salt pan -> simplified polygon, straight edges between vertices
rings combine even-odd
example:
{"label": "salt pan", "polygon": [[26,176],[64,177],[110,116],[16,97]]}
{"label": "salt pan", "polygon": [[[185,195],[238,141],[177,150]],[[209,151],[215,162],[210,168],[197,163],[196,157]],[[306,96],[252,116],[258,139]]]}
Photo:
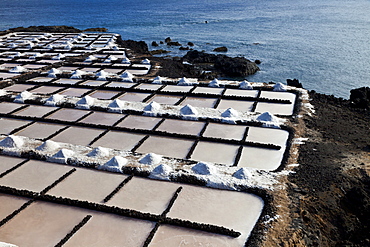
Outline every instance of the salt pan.
{"label": "salt pan", "polygon": [[8,136],[0,142],[0,146],[10,148],[19,148],[23,146],[24,142],[22,138],[17,136],[10,135]]}
{"label": "salt pan", "polygon": [[198,113],[198,112],[195,108],[190,105],[185,105],[185,106],[181,108],[180,113],[183,115],[197,115]]}
{"label": "salt pan", "polygon": [[139,160],[139,163],[147,165],[155,165],[159,164],[162,160],[162,156],[161,155],[153,154],[155,153],[150,153],[146,155]]}
{"label": "salt pan", "polygon": [[191,168],[193,172],[197,173],[195,174],[206,175],[213,175],[217,173],[217,168],[213,165],[212,164],[203,162],[199,162]]}

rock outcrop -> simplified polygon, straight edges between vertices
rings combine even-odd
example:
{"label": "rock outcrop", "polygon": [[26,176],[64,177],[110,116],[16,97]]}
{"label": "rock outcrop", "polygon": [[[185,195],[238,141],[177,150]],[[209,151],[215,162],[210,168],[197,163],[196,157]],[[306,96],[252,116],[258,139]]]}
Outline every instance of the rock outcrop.
{"label": "rock outcrop", "polygon": [[356,107],[357,108],[370,109],[370,88],[368,87],[363,87],[355,89],[354,89],[350,91],[350,99],[352,106]]}

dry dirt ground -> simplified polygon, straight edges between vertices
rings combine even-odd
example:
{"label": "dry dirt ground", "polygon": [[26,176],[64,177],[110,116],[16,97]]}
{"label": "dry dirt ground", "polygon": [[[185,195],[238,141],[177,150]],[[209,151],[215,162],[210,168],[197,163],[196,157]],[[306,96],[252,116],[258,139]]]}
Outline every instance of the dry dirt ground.
{"label": "dry dirt ground", "polygon": [[277,205],[276,212],[279,216],[275,221],[265,225],[265,235],[260,245],[267,246],[370,246],[370,125],[370,112],[350,107],[349,101],[326,95],[310,92],[311,103],[315,108],[316,113],[311,116],[305,116],[299,120],[304,137],[308,138],[304,145],[299,145],[299,155],[297,160],[299,164],[285,180],[286,188],[274,194],[274,199]]}

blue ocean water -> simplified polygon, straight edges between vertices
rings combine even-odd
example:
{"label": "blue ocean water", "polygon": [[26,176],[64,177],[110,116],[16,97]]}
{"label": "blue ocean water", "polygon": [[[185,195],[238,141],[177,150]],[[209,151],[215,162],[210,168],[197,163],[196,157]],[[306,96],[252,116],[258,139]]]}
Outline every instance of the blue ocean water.
{"label": "blue ocean water", "polygon": [[[121,34],[124,39],[144,40],[149,44],[153,41],[160,41],[169,36],[174,40],[185,44],[190,41],[196,44],[195,49],[211,52],[217,46],[226,46],[230,49],[227,54],[231,56],[244,56],[252,60],[258,59],[262,61],[260,72],[247,78],[251,81],[276,82],[285,82],[287,78],[297,78],[302,82],[305,88],[328,94],[333,94],[340,97],[349,98],[349,89],[370,85],[370,0],[364,0],[252,0],[191,0],[185,1],[173,0],[17,0],[1,0],[0,15],[0,30],[21,26],[27,27],[33,25],[67,25],[82,29],[93,27],[107,27],[109,31]],[[174,49],[171,55],[183,55],[184,53]]]}

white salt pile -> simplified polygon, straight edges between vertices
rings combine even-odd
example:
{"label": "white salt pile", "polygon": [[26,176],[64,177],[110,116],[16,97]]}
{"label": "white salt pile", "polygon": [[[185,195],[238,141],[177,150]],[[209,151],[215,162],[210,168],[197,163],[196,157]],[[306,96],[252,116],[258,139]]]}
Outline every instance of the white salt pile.
{"label": "white salt pile", "polygon": [[95,99],[93,97],[86,95],[88,96],[86,96],[82,98],[76,103],[76,107],[82,109],[89,109],[92,104],[93,106]]}
{"label": "white salt pile", "polygon": [[64,58],[66,56],[62,54],[58,54],[58,55],[52,57],[52,60],[60,60]]}
{"label": "white salt pile", "polygon": [[155,165],[159,164],[162,160],[162,156],[161,155],[153,154],[155,153],[150,153],[146,155],[139,160],[139,163],[147,165]]}
{"label": "white salt pile", "polygon": [[110,152],[109,153],[109,149],[102,147],[98,146],[100,147],[98,147],[94,149],[86,155],[89,157],[97,157],[95,158],[105,157],[109,156]]}
{"label": "white salt pile", "polygon": [[13,244],[2,242],[0,242],[0,247],[18,247],[18,246]]}
{"label": "white salt pile", "polygon": [[27,91],[24,91],[22,92],[15,97],[14,102],[19,103],[24,103],[24,101],[32,97],[32,93],[31,93]]}
{"label": "white salt pile", "polygon": [[236,171],[233,175],[233,177],[237,178],[238,179],[248,179],[252,177],[252,174],[248,168],[240,168],[240,169]]}
{"label": "white salt pile", "polygon": [[51,106],[55,106],[59,103],[63,101],[64,97],[64,96],[59,94],[55,94],[51,96],[46,100],[46,101],[44,105]]}
{"label": "white salt pile", "polygon": [[120,156],[114,156],[114,157],[104,164],[98,167],[98,169],[110,171],[115,172],[121,172],[122,167],[126,165],[128,161],[127,159]]}
{"label": "white salt pile", "polygon": [[148,105],[144,107],[144,111],[149,112],[158,112],[160,109],[161,107],[162,106],[154,101],[152,101],[152,102],[148,104]]}
{"label": "white salt pile", "polygon": [[121,63],[124,64],[130,65],[131,63],[131,62],[128,58],[124,58]]}
{"label": "white salt pile", "polygon": [[249,82],[245,80],[243,81],[239,84],[239,88],[242,89],[248,90],[252,90],[253,88],[250,83],[251,82]]}
{"label": "white salt pile", "polygon": [[127,82],[133,82],[133,79],[134,77],[130,72],[126,71],[119,77],[122,78],[122,81]]}
{"label": "white salt pile", "polygon": [[82,77],[85,73],[84,71],[79,70],[75,70],[72,74],[70,78],[73,79],[81,79]]}
{"label": "white salt pile", "polygon": [[68,159],[68,158],[72,158],[74,155],[74,151],[67,149],[62,149],[60,150],[55,154],[51,157],[51,161],[52,160],[56,162],[61,162],[65,163]]}
{"label": "white salt pile", "polygon": [[285,92],[287,91],[287,87],[283,84],[279,82],[277,83],[273,86],[273,91],[278,92]]}
{"label": "white salt pile", "polygon": [[224,111],[221,115],[222,117],[227,118],[234,118],[239,116],[239,114],[236,110],[232,108],[228,108],[228,109]]}
{"label": "white salt pile", "polygon": [[106,80],[106,77],[109,76],[109,73],[103,70],[100,71],[96,73],[97,79],[98,80]]}
{"label": "white salt pile", "polygon": [[1,89],[0,90],[0,96],[6,95],[7,94],[5,90]]}
{"label": "white salt pile", "polygon": [[91,55],[87,57],[84,61],[85,62],[91,62],[97,59],[95,56]]}
{"label": "white salt pile", "polygon": [[150,65],[150,60],[149,59],[145,59],[141,61],[141,65],[142,64]]}
{"label": "white salt pile", "polygon": [[22,138],[17,136],[11,135],[8,136],[0,142],[0,146],[8,148],[19,148],[23,146],[24,142]]}
{"label": "white salt pile", "polygon": [[276,121],[276,117],[272,114],[269,112],[265,112],[261,114],[257,117],[258,122],[259,121],[267,121],[272,122]]}
{"label": "white salt pile", "polygon": [[188,104],[186,105],[180,109],[180,113],[183,115],[197,115],[198,113],[198,111],[192,106]]}
{"label": "white salt pile", "polygon": [[217,168],[213,165],[209,163],[201,162],[199,162],[191,168],[194,173],[201,175],[213,175],[217,173]]}
{"label": "white salt pile", "polygon": [[46,48],[52,50],[50,49],[54,49],[54,46],[50,44],[46,46]]}
{"label": "white salt pile", "polygon": [[177,85],[182,86],[187,86],[195,84],[186,78],[184,77],[182,78],[178,81]]}
{"label": "white salt pile", "polygon": [[112,101],[108,106],[109,111],[114,112],[121,112],[125,107],[125,102],[119,99],[116,99]]}
{"label": "white salt pile", "polygon": [[50,74],[60,74],[61,72],[61,71],[55,68],[50,69],[47,73]]}
{"label": "white salt pile", "polygon": [[152,84],[162,84],[162,80],[165,78],[158,76],[154,78],[152,82]]}
{"label": "white salt pile", "polygon": [[169,180],[169,176],[173,170],[171,167],[165,164],[162,164],[154,168],[149,177],[156,178],[164,179],[165,180]]}
{"label": "white salt pile", "polygon": [[219,81],[216,79],[212,80],[208,85],[210,87],[214,87],[215,88],[220,87]]}
{"label": "white salt pile", "polygon": [[24,72],[27,70],[21,66],[16,66],[8,71],[11,73],[19,73]]}
{"label": "white salt pile", "polygon": [[60,147],[61,146],[57,143],[53,141],[49,140],[46,141],[41,144],[41,145],[36,148],[36,150],[47,152],[49,152],[54,151]]}

